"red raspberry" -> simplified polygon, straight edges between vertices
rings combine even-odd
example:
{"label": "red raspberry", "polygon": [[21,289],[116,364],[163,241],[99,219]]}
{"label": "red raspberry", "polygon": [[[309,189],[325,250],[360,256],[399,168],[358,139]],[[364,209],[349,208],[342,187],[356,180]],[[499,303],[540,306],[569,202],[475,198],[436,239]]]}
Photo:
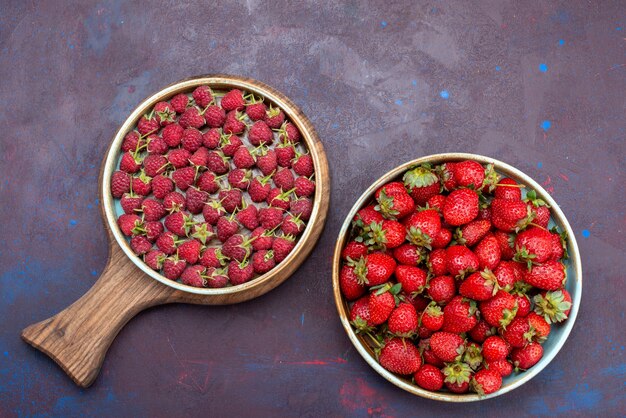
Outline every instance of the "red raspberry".
{"label": "red raspberry", "polygon": [[167,231],[169,232],[164,232],[159,235],[156,241],[157,248],[165,254],[170,255],[174,254],[177,250],[177,246],[179,242],[177,236],[171,232]]}
{"label": "red raspberry", "polygon": [[175,212],[165,217],[164,223],[165,227],[171,232],[179,236],[187,236],[195,222],[190,214],[182,212]]}
{"label": "red raspberry", "polygon": [[203,145],[209,149],[215,149],[219,146],[221,138],[221,133],[219,129],[211,129],[203,134]]}
{"label": "red raspberry", "polygon": [[276,187],[280,188],[284,191],[291,190],[294,186],[295,179],[293,173],[290,169],[283,168],[278,170],[273,177],[273,181]]}
{"label": "red raspberry", "polygon": [[187,150],[183,148],[178,149],[174,149],[169,152],[166,156],[171,165],[178,169],[179,168],[185,167],[189,165],[189,158],[191,157],[191,153]]}
{"label": "red raspberry", "polygon": [[186,204],[187,210],[193,214],[197,214],[201,213],[205,204],[209,197],[207,192],[198,189],[194,187],[187,188],[186,199]]}
{"label": "red raspberry", "polygon": [[131,248],[136,255],[142,255],[148,252],[152,247],[152,245],[146,237],[138,235],[140,236],[135,236],[131,238],[130,243]]}
{"label": "red raspberry", "polygon": [[151,198],[146,198],[142,203],[142,208],[145,221],[157,221],[161,219],[167,213],[162,203],[158,201]]}
{"label": "red raspberry", "polygon": [[275,149],[278,165],[282,167],[288,168],[292,168],[292,161],[296,155],[295,149],[292,144],[283,142],[283,143],[279,144]]}
{"label": "red raspberry", "polygon": [[120,204],[122,208],[126,214],[134,214],[137,210],[141,208],[141,204],[143,201],[143,197],[133,194],[125,193],[120,200]]}
{"label": "red raspberry", "polygon": [[267,124],[263,121],[256,121],[249,130],[248,135],[248,139],[253,146],[258,146],[262,144],[270,145],[273,141],[273,133]]}
{"label": "red raspberry", "polygon": [[270,231],[280,225],[283,219],[283,212],[280,208],[269,207],[267,208],[263,208],[259,210],[259,220],[262,227]]}
{"label": "red raspberry", "polygon": [[227,135],[223,135],[221,139],[221,149],[224,154],[229,157],[233,157],[236,152],[243,144],[241,140],[238,136],[229,134]]}
{"label": "red raspberry", "polygon": [[151,177],[146,176],[144,171],[142,171],[139,177],[133,177],[131,183],[131,187],[134,193],[141,196],[148,196],[152,189],[152,181]]}
{"label": "red raspberry", "polygon": [[154,111],[159,122],[162,127],[166,126],[174,122],[176,117],[176,113],[172,106],[166,101],[162,101],[157,103],[154,107]]}
{"label": "red raspberry", "polygon": [[183,242],[178,248],[178,256],[182,259],[186,261],[190,264],[195,264],[198,260],[200,255],[201,243],[194,239]]}
{"label": "red raspberry", "polygon": [[253,167],[256,162],[254,158],[251,154],[249,150],[244,146],[238,147],[233,156],[233,164],[238,168],[243,168],[241,169],[249,168]]}
{"label": "red raspberry", "polygon": [[215,174],[209,171],[205,171],[207,172],[202,173],[198,179],[197,184],[199,189],[206,192],[210,194],[216,193],[220,188],[220,186],[216,178]]}
{"label": "red raspberry", "polygon": [[192,127],[199,129],[205,125],[205,121],[204,117],[201,113],[198,108],[194,107],[188,107],[180,117],[178,123],[184,128]]}
{"label": "red raspberry", "polygon": [[182,139],[181,140],[182,147],[191,153],[195,152],[203,143],[203,138],[202,134],[198,129],[192,128],[188,128],[184,130]]}
{"label": "red raspberry", "polygon": [[301,197],[309,197],[313,195],[315,191],[315,183],[308,178],[304,177],[297,177],[294,182],[295,192],[296,196]]}
{"label": "red raspberry", "polygon": [[160,174],[164,172],[168,161],[164,156],[160,155],[148,155],[144,161],[144,170],[147,175],[151,177],[155,177]]}
{"label": "red raspberry", "polygon": [[266,116],[266,112],[267,108],[264,103],[260,102],[261,103],[256,103],[248,104],[245,111],[249,118],[253,121],[263,120]]}
{"label": "red raspberry", "polygon": [[230,165],[229,167],[228,158],[223,153],[216,151],[211,151],[208,157],[207,168],[216,174],[224,174],[229,171]]}
{"label": "red raspberry", "polygon": [[120,162],[120,170],[129,173],[135,173],[140,170],[142,161],[141,161],[140,157],[136,157],[130,152],[124,153]]}
{"label": "red raspberry", "polygon": [[254,270],[252,265],[247,261],[241,262],[234,261],[230,261],[228,268],[228,276],[230,281],[232,285],[237,285],[245,283],[251,280],[254,276]]}
{"label": "red raspberry", "polygon": [[189,97],[185,94],[180,93],[173,97],[170,101],[170,103],[172,107],[178,114],[182,114],[185,110],[186,109],[189,102]]}
{"label": "red raspberry", "polygon": [[206,222],[212,225],[216,225],[220,217],[226,213],[225,209],[224,209],[219,201],[211,201],[205,205],[203,209],[203,216]]}
{"label": "red raspberry", "polygon": [[184,260],[180,260],[176,257],[172,258],[168,258],[164,260],[163,267],[163,273],[165,277],[169,279],[174,280],[178,279],[187,266],[187,264]]}
{"label": "red raspberry", "polygon": [[228,175],[228,182],[233,188],[237,188],[243,190],[247,190],[250,184],[250,179],[253,173],[249,170],[237,169],[233,169],[235,170],[230,171]]}
{"label": "red raspberry", "polygon": [[213,95],[210,87],[206,85],[201,85],[203,86],[199,86],[193,91],[192,96],[195,101],[201,108],[206,108],[213,99]]}
{"label": "red raspberry", "polygon": [[146,236],[150,242],[154,242],[158,237],[164,230],[163,224],[159,221],[145,221],[144,225],[146,232]]}
{"label": "red raspberry", "polygon": [[267,177],[256,177],[252,180],[248,189],[248,193],[250,197],[253,202],[258,203],[265,201],[271,189],[269,182],[270,178],[268,175]]}
{"label": "red raspberry", "polygon": [[206,268],[201,265],[193,265],[191,266],[187,266],[180,276],[182,283],[189,286],[198,287],[205,287],[207,283],[204,275]]}
{"label": "red raspberry", "polygon": [[172,124],[165,127],[161,133],[164,141],[166,142],[169,147],[173,148],[179,146],[183,136],[184,128],[178,124]]}
{"label": "red raspberry", "polygon": [[222,205],[227,212],[232,213],[238,208],[242,207],[242,201],[243,195],[240,189],[226,189],[220,191],[218,195],[218,199],[220,200]]}
{"label": "red raspberry", "polygon": [[111,193],[114,198],[121,198],[125,192],[126,193],[130,191],[130,184],[131,180],[129,175],[125,172],[121,171],[116,171],[112,174],[111,181]]}
{"label": "red raspberry", "polygon": [[174,182],[178,188],[184,191],[188,189],[195,182],[196,170],[194,167],[184,167],[174,171],[172,174],[172,178]]}
{"label": "red raspberry", "polygon": [[237,89],[233,89],[224,95],[221,101],[221,105],[224,110],[228,111],[239,110],[243,110],[246,104],[243,95],[242,91]]}
{"label": "red raspberry", "polygon": [[236,215],[237,220],[246,228],[251,231],[258,227],[259,224],[257,207],[253,205],[250,205],[239,211]]}
{"label": "red raspberry", "polygon": [[217,236],[219,240],[223,243],[227,240],[239,230],[239,225],[236,220],[223,216],[218,219],[217,224]]}
{"label": "red raspberry", "polygon": [[280,140],[288,142],[295,143],[301,141],[301,136],[299,130],[292,124],[288,122],[284,122],[278,131]]}
{"label": "red raspberry", "polygon": [[[305,223],[296,216],[292,216],[291,214],[287,214],[285,217],[281,226],[281,229],[285,235],[297,236],[305,230]],[[361,254],[364,255],[367,253],[367,248],[365,245],[365,254]],[[355,258],[358,259],[358,257]]]}
{"label": "red raspberry", "polygon": [[121,148],[123,152],[135,151],[139,148],[140,138],[140,134],[136,131],[131,131],[125,135]]}
{"label": "red raspberry", "polygon": [[270,106],[270,109],[266,113],[266,122],[269,127],[273,129],[279,129],[285,120],[285,116],[283,112],[280,108]]}
{"label": "red raspberry", "polygon": [[147,150],[149,154],[156,154],[160,155],[164,154],[168,151],[169,147],[163,138],[155,134],[148,136],[148,143]]}
{"label": "red raspberry", "polygon": [[258,227],[251,232],[250,238],[254,238],[254,241],[252,243],[252,247],[254,251],[267,250],[271,249],[273,242],[274,238],[274,234],[262,227]]}
{"label": "red raspberry", "polygon": [[237,111],[230,111],[226,116],[225,125],[224,123],[223,132],[226,134],[240,134],[244,132],[246,127],[245,123],[242,120],[242,115]]}
{"label": "red raspberry", "polygon": [[132,214],[123,214],[118,218],[117,223],[124,235],[129,236],[134,235],[134,231],[136,227],[140,227],[142,222],[141,223],[141,219],[138,215]]}
{"label": "red raspberry", "polygon": [[169,193],[164,197],[163,202],[164,208],[170,213],[181,211],[186,211],[186,204],[185,197],[181,194],[174,191]]}
{"label": "red raspberry", "polygon": [[292,200],[290,204],[290,211],[293,215],[298,216],[305,221],[309,221],[313,208],[313,204],[311,200],[304,198],[299,198],[301,199]]}
{"label": "red raspberry", "polygon": [[304,154],[299,156],[298,156],[292,165],[293,170],[297,175],[301,176],[308,177],[312,175],[314,171],[313,161],[310,154]]}
{"label": "red raspberry", "polygon": [[255,272],[259,274],[264,274],[274,268],[276,264],[273,251],[262,250],[255,253],[252,258],[253,267]]}
{"label": "red raspberry", "polygon": [[189,162],[193,165],[195,166],[204,167],[208,164],[209,154],[209,150],[206,148],[201,146],[198,150],[195,151],[193,155],[189,158]]}
{"label": "red raspberry", "polygon": [[261,153],[257,158],[257,166],[264,176],[268,176],[277,169],[277,158],[276,154],[273,150],[263,149]]}
{"label": "red raspberry", "polygon": [[152,250],[144,255],[144,262],[152,269],[157,271],[161,270],[163,262],[166,256],[162,251],[156,250]]}
{"label": "red raspberry", "polygon": [[295,238],[291,236],[284,236],[282,237],[277,237],[274,241],[272,247],[276,263],[279,263],[283,261],[293,249],[295,246]]}
{"label": "red raspberry", "polygon": [[226,257],[221,253],[221,249],[218,247],[209,247],[204,250],[200,259],[200,263],[204,266],[208,268],[220,268],[226,266]]}
{"label": "red raspberry", "polygon": [[143,116],[142,117],[137,124],[137,129],[142,136],[145,136],[151,133],[157,132],[160,128],[160,121],[156,115],[152,111],[151,113]]}
{"label": "red raspberry", "polygon": [[286,192],[282,192],[282,190],[277,188],[273,188],[269,193],[266,200],[269,206],[273,206],[274,207],[279,208],[284,211],[288,210],[290,206],[291,198],[290,200],[291,191]]}
{"label": "red raspberry", "polygon": [[219,128],[223,126],[225,122],[226,116],[225,110],[215,105],[210,105],[207,109],[204,114],[204,116],[206,121],[206,125],[212,128]]}

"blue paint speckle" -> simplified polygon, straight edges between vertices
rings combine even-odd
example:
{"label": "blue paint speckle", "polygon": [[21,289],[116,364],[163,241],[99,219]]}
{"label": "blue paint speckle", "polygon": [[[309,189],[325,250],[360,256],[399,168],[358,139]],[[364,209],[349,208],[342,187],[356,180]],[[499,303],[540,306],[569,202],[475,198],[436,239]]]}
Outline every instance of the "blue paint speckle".
{"label": "blue paint speckle", "polygon": [[583,229],[582,232],[582,236],[585,238],[589,238],[590,236],[590,231],[586,229]]}
{"label": "blue paint speckle", "polygon": [[396,105],[401,106],[403,105],[403,101],[400,99],[396,99],[395,102]]}
{"label": "blue paint speckle", "polygon": [[620,27],[616,27],[617,32],[618,31],[621,31],[623,29]]}
{"label": "blue paint speckle", "polygon": [[78,222],[76,220],[72,219],[70,219],[69,224],[70,226],[74,226],[77,225]]}
{"label": "blue paint speckle", "polygon": [[338,129],[339,128],[339,124],[335,123],[334,123],[330,126],[334,129]]}
{"label": "blue paint speckle", "polygon": [[303,327],[304,323],[305,315],[303,312],[301,315],[301,324]]}
{"label": "blue paint speckle", "polygon": [[92,276],[97,276],[97,272],[96,270],[92,270],[91,273]]}
{"label": "blue paint speckle", "polygon": [[8,357],[9,356],[9,352],[8,351],[4,351],[4,353],[3,353],[5,357]]}
{"label": "blue paint speckle", "polygon": [[383,28],[387,27],[388,23],[387,22],[383,20],[383,21],[380,22],[381,27]]}
{"label": "blue paint speckle", "polygon": [[450,98],[449,97],[449,92],[446,90],[442,90],[440,93],[441,98],[446,99]]}
{"label": "blue paint speckle", "polygon": [[547,72],[548,71],[548,67],[547,64],[543,63],[542,63],[540,64],[539,65],[539,71],[543,72]]}
{"label": "blue paint speckle", "polygon": [[543,163],[542,162],[538,162],[537,165],[538,168],[542,168],[543,167]]}
{"label": "blue paint speckle", "polygon": [[561,38],[558,42],[559,45],[561,46],[565,44],[565,41],[562,39]]}
{"label": "blue paint speckle", "polygon": [[417,84],[417,80],[412,80],[412,82],[411,82],[413,86],[416,86]]}
{"label": "blue paint speckle", "polygon": [[501,71],[501,67],[500,66],[496,66],[495,69],[497,71]]}
{"label": "blue paint speckle", "polygon": [[540,127],[545,131],[547,131],[551,126],[551,121],[547,120],[545,120],[541,122]]}

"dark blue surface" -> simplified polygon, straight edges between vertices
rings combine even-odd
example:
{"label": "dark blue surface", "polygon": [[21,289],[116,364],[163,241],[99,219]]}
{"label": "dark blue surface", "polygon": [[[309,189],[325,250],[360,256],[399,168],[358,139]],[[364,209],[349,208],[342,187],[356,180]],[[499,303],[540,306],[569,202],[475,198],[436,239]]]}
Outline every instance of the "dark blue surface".
{"label": "dark blue surface", "polygon": [[[249,415],[360,416],[455,415],[624,416],[626,412],[624,344],[624,229],[626,222],[624,191],[625,131],[624,2],[442,1],[422,2],[357,2],[321,5],[314,2],[265,3],[251,1],[218,5],[187,2],[58,2],[3,1],[0,7],[0,226],[0,416],[166,416]],[[91,286],[105,265],[107,245],[97,200],[98,169],[111,136],[129,112],[145,96],[178,79],[213,71],[255,77],[288,94],[310,116],[326,147],[332,171],[332,204],[326,229],[312,257],[283,286],[252,302],[230,307],[169,306],[154,308],[132,320],[114,341],[97,382],[87,390],[78,389],[50,359],[20,341],[19,333],[26,325],[47,318],[73,302]],[[577,232],[585,275],[581,312],[569,340],[551,365],[527,385],[500,398],[466,406],[443,404],[409,395],[378,377],[356,353],[338,322],[331,291],[330,260],[337,231],[353,202],[374,179],[402,162],[418,156],[447,151],[463,151],[489,155],[516,166],[542,183],[554,196]]]}

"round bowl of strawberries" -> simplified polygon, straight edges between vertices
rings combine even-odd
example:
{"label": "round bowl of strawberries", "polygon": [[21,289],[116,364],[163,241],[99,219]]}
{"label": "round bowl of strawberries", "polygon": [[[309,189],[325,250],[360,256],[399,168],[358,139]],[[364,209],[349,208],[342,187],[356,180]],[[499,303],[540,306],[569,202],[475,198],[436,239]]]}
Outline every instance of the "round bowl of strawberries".
{"label": "round bowl of strawberries", "polygon": [[310,122],[293,102],[274,89],[255,80],[232,76],[215,75],[191,78],[169,86],[143,101],[132,113],[116,133],[103,166],[102,181],[103,206],[108,226],[123,251],[144,272],[167,286],[204,296],[207,303],[235,303],[261,295],[283,282],[307,257],[321,233],[328,209],[329,193],[328,166],[322,145]]}
{"label": "round bowl of strawberries", "polygon": [[468,402],[495,397],[521,386],[546,367],[565,343],[578,313],[582,289],[582,271],[577,244],[569,223],[551,196],[531,178],[515,168],[494,159],[473,154],[451,153],[423,157],[402,165],[382,176],[356,202],[341,228],[333,259],[333,278],[334,296],[341,321],[352,343],[371,367],[396,386],[422,397],[449,402]]}

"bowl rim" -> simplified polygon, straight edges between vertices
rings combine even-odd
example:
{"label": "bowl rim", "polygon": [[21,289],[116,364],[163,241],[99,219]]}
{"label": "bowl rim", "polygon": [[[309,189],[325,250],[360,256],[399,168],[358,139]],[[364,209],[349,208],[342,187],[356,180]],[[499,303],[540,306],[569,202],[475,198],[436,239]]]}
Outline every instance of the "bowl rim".
{"label": "bowl rim", "polygon": [[[335,302],[341,322],[350,340],[364,360],[379,374],[393,384],[413,394],[433,400],[449,402],[470,402],[490,399],[507,393],[523,385],[537,375],[553,360],[565,343],[574,325],[579,310],[582,294],[582,268],[579,250],[574,233],[563,212],[547,191],[532,178],[513,166],[493,158],[471,153],[441,153],[421,157],[397,166],[380,177],[362,193],[350,210],[340,229],[333,256],[333,291]],[[370,201],[377,189],[384,184],[395,179],[412,166],[425,163],[437,164],[471,159],[482,164],[493,164],[496,171],[504,175],[511,177],[536,190],[538,196],[550,205],[552,218],[558,226],[567,232],[568,240],[569,261],[576,277],[567,277],[572,284],[572,306],[568,320],[562,326],[562,331],[551,350],[546,350],[541,360],[534,366],[525,372],[515,381],[501,387],[498,391],[481,397],[477,394],[456,394],[428,391],[384,369],[376,360],[370,351],[353,330],[349,322],[349,313],[346,302],[341,293],[339,283],[339,274],[341,262],[341,254],[351,222],[357,211]]]}
{"label": "bowl rim", "polygon": [[[328,163],[322,143],[311,122],[296,104],[285,95],[272,87],[257,80],[233,75],[219,74],[194,76],[172,83],[141,101],[124,121],[114,135],[104,159],[100,179],[100,189],[103,213],[106,225],[125,254],[140,269],[152,278],[167,286],[186,292],[200,295],[220,297],[246,292],[255,289],[262,290],[252,297],[259,296],[276,287],[288,278],[306,259],[319,239],[327,217],[330,197],[330,183]],[[268,102],[276,105],[282,109],[288,119],[299,129],[302,138],[313,160],[316,184],[312,213],[304,231],[287,257],[268,272],[248,282],[238,285],[221,288],[202,288],[190,286],[169,279],[152,269],[139,257],[135,255],[117,224],[113,198],[110,191],[110,177],[115,170],[124,135],[133,128],[137,120],[159,101],[166,100],[181,92],[188,93],[200,85],[209,85],[212,89],[237,88],[264,98]]]}

